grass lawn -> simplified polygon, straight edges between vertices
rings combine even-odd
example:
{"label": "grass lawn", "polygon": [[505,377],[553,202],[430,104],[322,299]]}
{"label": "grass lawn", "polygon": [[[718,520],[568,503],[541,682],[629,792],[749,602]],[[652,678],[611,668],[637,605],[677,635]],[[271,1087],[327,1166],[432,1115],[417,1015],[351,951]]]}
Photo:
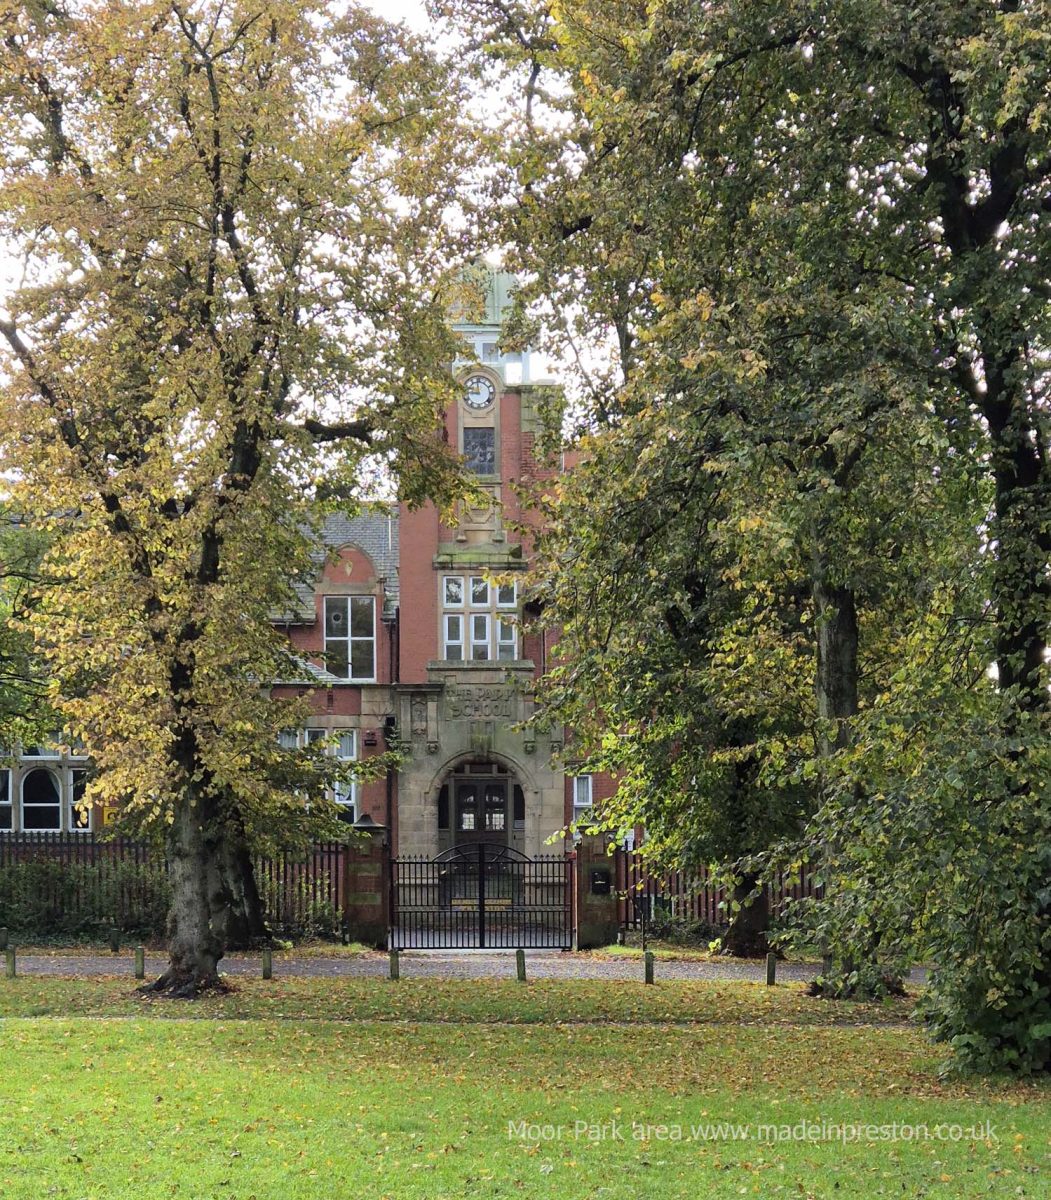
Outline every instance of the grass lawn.
{"label": "grass lawn", "polygon": [[[600,1197],[611,1200],[641,1197],[1046,1197],[1051,1194],[1051,1088],[1044,1085],[938,1080],[938,1052],[908,1020],[907,1005],[841,1005],[807,999],[797,987],[665,982],[649,989],[638,983],[313,979],[238,982],[236,992],[195,1005],[134,998],[127,979],[21,979],[0,983],[0,1198],[64,1196],[76,1200],[117,1197],[286,1198]],[[820,1124],[926,1125],[930,1138],[855,1141],[821,1140]],[[935,1125],[979,1126],[989,1121],[995,1136],[938,1141]],[[811,1141],[759,1137],[758,1124],[790,1128],[812,1121]]]}

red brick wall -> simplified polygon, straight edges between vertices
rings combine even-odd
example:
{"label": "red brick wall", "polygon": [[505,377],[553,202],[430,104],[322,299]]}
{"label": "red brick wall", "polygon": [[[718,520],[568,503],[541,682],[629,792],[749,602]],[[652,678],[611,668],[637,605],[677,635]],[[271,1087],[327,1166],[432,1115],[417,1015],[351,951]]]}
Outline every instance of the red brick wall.
{"label": "red brick wall", "polygon": [[452,540],[452,533],[441,533],[437,509],[428,504],[414,512],[402,510],[399,528],[400,554],[400,672],[402,681],[413,683],[427,682],[426,663],[439,656],[437,645],[438,629],[438,586],[433,561],[440,539]]}
{"label": "red brick wall", "polygon": [[[383,589],[371,559],[356,546],[345,546],[339,552],[335,561],[326,562],[319,577],[315,601],[315,622],[311,625],[289,626],[288,635],[294,649],[320,666],[324,665],[323,601],[326,593],[345,594],[345,585],[351,585],[357,594],[372,594],[376,601],[376,684],[364,685],[351,683],[311,688],[307,685],[275,687],[272,693],[277,697],[309,696],[313,712],[320,718],[353,718],[361,715],[363,688],[387,687],[391,682],[391,629],[382,619],[384,600]],[[378,823],[386,823],[386,784],[383,778],[360,786],[358,816],[367,811]],[[371,717],[364,723],[354,719],[345,726],[358,729],[360,756],[364,758],[383,752],[382,722]],[[374,729],[376,745],[365,745],[366,735]]]}

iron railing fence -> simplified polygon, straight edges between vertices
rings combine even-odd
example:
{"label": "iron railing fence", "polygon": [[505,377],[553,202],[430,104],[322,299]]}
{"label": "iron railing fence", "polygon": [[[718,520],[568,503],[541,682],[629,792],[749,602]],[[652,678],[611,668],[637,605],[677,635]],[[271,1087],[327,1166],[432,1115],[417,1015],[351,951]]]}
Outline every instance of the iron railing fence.
{"label": "iron railing fence", "polygon": [[573,861],[562,854],[528,858],[506,847],[481,842],[460,846],[434,858],[407,856],[390,859],[389,904],[392,949],[544,948],[571,949],[573,942]]}
{"label": "iron railing fence", "polygon": [[[161,849],[148,843],[91,832],[81,834],[37,831],[0,834],[0,925],[19,933],[47,937],[88,934],[110,928],[147,936],[163,937],[169,899],[168,867]],[[257,857],[254,862],[256,882],[268,921],[274,931],[337,937],[342,917],[346,846],[338,842],[315,843],[304,851]]]}

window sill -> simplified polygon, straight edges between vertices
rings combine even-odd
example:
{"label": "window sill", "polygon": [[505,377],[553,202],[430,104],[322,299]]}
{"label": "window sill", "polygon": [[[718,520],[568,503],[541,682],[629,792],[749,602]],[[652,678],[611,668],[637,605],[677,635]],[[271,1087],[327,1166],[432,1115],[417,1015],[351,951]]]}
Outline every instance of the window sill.
{"label": "window sill", "polygon": [[481,661],[475,660],[446,660],[432,660],[427,663],[427,670],[443,672],[480,671],[510,671],[516,673],[533,672],[535,668],[533,660],[526,659]]}

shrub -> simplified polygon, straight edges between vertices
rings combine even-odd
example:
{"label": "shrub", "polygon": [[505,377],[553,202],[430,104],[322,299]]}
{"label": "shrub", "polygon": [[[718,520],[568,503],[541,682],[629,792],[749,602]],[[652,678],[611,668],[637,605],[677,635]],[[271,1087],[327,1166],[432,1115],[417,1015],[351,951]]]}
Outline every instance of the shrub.
{"label": "shrub", "polygon": [[0,873],[0,923],[18,936],[45,939],[91,935],[115,927],[126,933],[145,938],[158,938],[164,935],[171,892],[162,862],[141,863],[104,859],[88,865],[41,857],[8,864]]}
{"label": "shrub", "polygon": [[337,939],[340,934],[341,919],[339,911],[331,899],[330,877],[326,871],[315,874],[298,873],[280,880],[266,875],[257,880],[261,900],[272,932],[298,937],[317,937]]}

